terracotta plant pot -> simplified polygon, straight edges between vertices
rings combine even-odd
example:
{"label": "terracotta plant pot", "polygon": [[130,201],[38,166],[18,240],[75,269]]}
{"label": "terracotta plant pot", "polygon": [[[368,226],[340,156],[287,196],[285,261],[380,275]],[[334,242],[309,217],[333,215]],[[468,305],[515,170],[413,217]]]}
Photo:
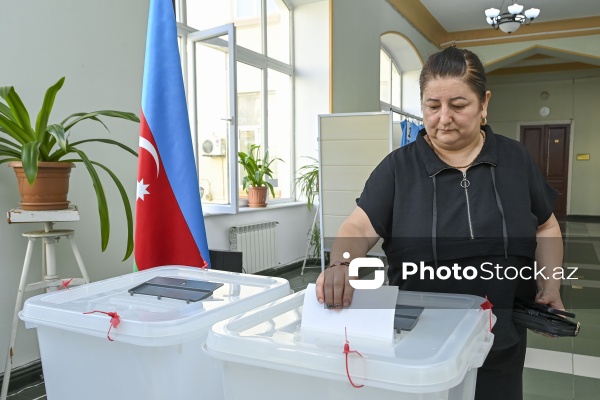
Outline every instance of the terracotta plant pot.
{"label": "terracotta plant pot", "polygon": [[69,180],[71,169],[75,167],[74,163],[60,162],[38,162],[38,173],[33,185],[30,185],[25,175],[21,162],[14,161],[7,164],[14,168],[21,197],[20,206],[25,210],[35,211],[46,210],[60,210],[68,208],[70,202],[67,200],[67,196],[69,187]]}
{"label": "terracotta plant pot", "polygon": [[248,192],[248,206],[251,208],[262,208],[267,206],[266,201],[268,188],[266,186],[258,187],[250,186]]}

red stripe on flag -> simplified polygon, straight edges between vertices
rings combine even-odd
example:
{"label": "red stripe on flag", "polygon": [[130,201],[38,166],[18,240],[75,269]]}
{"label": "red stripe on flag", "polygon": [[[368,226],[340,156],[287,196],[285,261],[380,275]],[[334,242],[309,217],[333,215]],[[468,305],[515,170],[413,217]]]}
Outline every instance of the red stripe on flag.
{"label": "red stripe on flag", "polygon": [[165,265],[182,265],[206,268],[207,264],[201,254],[178,204],[166,174],[151,131],[142,110],[140,121],[140,136],[146,139],[156,151],[157,159],[146,149],[140,146],[138,164],[138,196],[136,203],[135,260],[139,270]]}

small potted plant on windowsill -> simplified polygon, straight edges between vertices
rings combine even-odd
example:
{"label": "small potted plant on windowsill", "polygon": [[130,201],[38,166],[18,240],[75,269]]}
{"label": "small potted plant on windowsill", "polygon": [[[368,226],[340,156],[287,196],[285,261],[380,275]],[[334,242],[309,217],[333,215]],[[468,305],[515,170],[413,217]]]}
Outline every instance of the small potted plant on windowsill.
{"label": "small potted plant on windowsill", "polygon": [[[98,122],[108,129],[99,117],[110,117],[139,122],[139,118],[133,113],[110,110],[74,113],[58,123],[49,125],[49,119],[57,93],[63,85],[65,78],[63,77],[46,91],[42,106],[37,116],[36,125],[32,126],[28,111],[13,87],[0,87],[0,129],[0,164],[8,162],[15,170],[21,196],[21,207],[26,210],[51,210],[68,208],[67,194],[69,187],[68,179],[74,163],[82,163],[90,175],[97,198],[101,232],[101,247],[103,252],[108,244],[110,231],[108,206],[102,183],[97,172],[97,166],[107,172],[119,190],[126,214],[128,232],[127,247],[124,260],[131,255],[133,248],[133,221],[131,207],[125,189],[116,175],[101,163],[91,160],[79,146],[87,143],[96,142],[117,146],[137,157],[136,152],[129,147],[112,139],[91,138],[78,141],[69,141],[70,129],[78,123],[85,120]],[[44,196],[43,192],[50,192],[49,204],[45,204],[39,199]],[[65,180],[60,182],[56,177],[58,169],[64,172]],[[48,174],[44,172],[47,165],[52,171]],[[62,192],[55,192],[59,186],[63,188]]]}
{"label": "small potted plant on windowsill", "polygon": [[238,152],[238,162],[243,168],[246,175],[242,179],[242,188],[248,192],[248,206],[251,208],[259,208],[266,207],[267,190],[271,191],[271,196],[275,197],[274,186],[265,178],[273,178],[273,172],[270,167],[272,163],[278,160],[283,161],[281,158],[275,158],[269,161],[269,155],[268,150],[265,150],[263,158],[260,157],[260,145],[251,145],[248,153]]}

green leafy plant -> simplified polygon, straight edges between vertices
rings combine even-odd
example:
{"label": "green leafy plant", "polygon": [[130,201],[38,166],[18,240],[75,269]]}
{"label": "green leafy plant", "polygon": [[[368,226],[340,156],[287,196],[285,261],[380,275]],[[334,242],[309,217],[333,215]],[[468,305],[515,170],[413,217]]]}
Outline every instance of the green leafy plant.
{"label": "green leafy plant", "polygon": [[[312,157],[306,156],[305,158],[309,158],[312,162],[299,168],[297,171],[296,185],[300,194],[307,198],[307,208],[311,211],[314,204],[314,198],[318,195],[319,187],[319,167],[318,160]],[[317,224],[313,224],[307,234],[309,237],[309,248],[312,249],[312,257],[316,259],[320,259],[321,249],[321,236],[319,227]]]}
{"label": "green leafy plant", "polygon": [[314,205],[314,200],[319,190],[319,171],[318,160],[312,157],[305,157],[311,159],[312,163],[300,167],[297,172],[298,176],[296,179],[296,184],[300,194],[306,197],[309,210],[312,210],[312,206]]}
{"label": "green leafy plant", "polygon": [[62,88],[65,78],[61,77],[55,84],[48,88],[34,127],[31,123],[28,111],[12,86],[0,87],[0,96],[4,102],[0,102],[0,131],[5,137],[0,134],[0,164],[12,161],[21,161],[29,184],[35,183],[38,170],[38,162],[58,162],[83,163],[90,175],[97,198],[101,230],[101,242],[102,252],[106,249],[109,241],[110,227],[107,201],[101,181],[96,169],[97,166],[106,171],[118,188],[125,208],[128,232],[127,247],[124,260],[130,257],[133,250],[133,221],[131,207],[125,189],[115,174],[103,164],[91,160],[79,146],[88,143],[97,142],[117,146],[137,157],[136,152],[129,147],[112,139],[93,138],[76,141],[69,141],[70,130],[79,122],[87,120],[98,122],[108,130],[107,126],[100,120],[99,116],[118,118],[139,122],[139,118],[133,113],[108,110],[89,112],[80,112],[70,115],[59,123],[49,124],[50,116],[57,93]]}
{"label": "green leafy plant", "polygon": [[320,259],[321,251],[321,240],[320,229],[318,225],[312,227],[307,234],[309,235],[309,246],[312,250],[311,254],[313,259]]}
{"label": "green leafy plant", "polygon": [[261,159],[260,154],[260,145],[251,145],[248,153],[238,152],[238,163],[243,166],[246,175],[242,179],[242,183],[243,189],[247,191],[250,186],[259,187],[264,186],[268,187],[273,197],[275,197],[274,189],[271,183],[266,180],[266,178],[272,178],[273,172],[270,167],[272,163],[278,160],[283,162],[282,158],[275,158],[269,161],[269,155],[268,150],[265,150],[264,155]]}

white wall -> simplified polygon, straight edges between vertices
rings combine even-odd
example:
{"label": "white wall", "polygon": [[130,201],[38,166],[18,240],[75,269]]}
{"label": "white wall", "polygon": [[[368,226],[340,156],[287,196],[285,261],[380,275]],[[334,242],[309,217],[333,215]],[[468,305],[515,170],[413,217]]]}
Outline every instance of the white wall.
{"label": "white wall", "polygon": [[[588,79],[578,79],[573,81],[574,91],[574,131],[575,135],[571,154],[573,178],[571,184],[570,213],[576,215],[600,215],[600,179],[598,179],[598,171],[600,171],[600,136],[597,129],[600,124],[600,116],[598,112],[600,108],[600,78],[590,78]],[[590,154],[590,161],[578,161],[575,156],[579,153],[585,153]]]}
{"label": "white wall", "polygon": [[[148,0],[116,0],[94,1],[62,0],[53,1],[33,0],[27,1],[12,0],[3,2],[0,18],[0,37],[4,38],[2,46],[3,56],[0,65],[0,86],[14,86],[31,112],[30,119],[35,120],[46,89],[61,77],[66,76],[65,83],[56,100],[51,121],[58,121],[75,112],[114,109],[139,113],[148,5]],[[123,211],[117,189],[102,175],[110,209],[112,229],[108,251],[100,252],[99,220],[93,187],[85,169],[79,164],[73,171],[69,199],[81,210],[81,222],[59,225],[76,230],[76,239],[92,280],[97,280],[132,271],[132,261],[120,262],[125,251],[126,236]],[[0,246],[2,278],[0,282],[0,373],[4,370],[15,298],[27,242],[20,234],[25,231],[41,229],[39,224],[12,225],[2,222],[0,226]],[[137,159],[112,147],[90,145],[85,148],[90,157],[107,165],[121,178],[129,193],[130,201],[134,201]],[[14,365],[19,366],[39,358],[35,330],[26,331],[21,323],[18,333]],[[3,164],[0,169],[0,213],[18,206],[19,197],[13,171]],[[139,135],[139,125],[127,121],[105,120],[111,132],[110,136],[136,149]],[[58,245],[59,272],[63,276],[74,276],[76,269],[74,259],[65,242]],[[109,137],[95,124],[82,125],[72,130],[73,140],[96,136]],[[38,246],[29,276],[31,282],[40,280],[40,247]]]}
{"label": "white wall", "polygon": [[[55,0],[50,2],[42,0],[5,0],[0,13],[0,37],[4,38],[0,66],[0,86],[14,86],[27,106],[34,110],[30,116],[34,121],[46,88],[65,75],[65,85],[58,95],[51,121],[59,121],[73,112],[113,109],[139,113],[149,0]],[[132,259],[121,262],[125,250],[126,232],[122,207],[117,189],[107,181],[105,185],[111,216],[111,235],[108,249],[103,254],[100,250],[99,224],[94,191],[86,171],[80,166],[73,171],[69,199],[80,208],[80,222],[57,224],[57,228],[75,229],[77,242],[91,279],[95,281],[132,272]],[[313,216],[304,205],[247,212],[237,216],[212,216],[205,218],[209,247],[221,249],[228,248],[228,228],[238,224],[269,220],[279,220],[279,263],[283,265],[302,258],[306,249],[307,233]],[[3,373],[17,288],[26,247],[22,232],[43,229],[39,224],[9,224],[0,222],[0,270],[3,274],[0,280],[0,373]],[[121,179],[133,204],[135,198],[137,158],[109,147],[91,145],[87,150],[91,157],[109,166]],[[26,330],[20,323],[13,366],[18,367],[40,358],[35,330]],[[0,166],[0,212],[4,213],[18,205],[19,200],[13,171],[4,164]],[[111,132],[109,136],[137,149],[139,126],[132,122],[106,120]],[[76,275],[77,267],[67,243],[59,243],[58,250],[59,274],[63,277]],[[73,138],[83,138],[88,135],[108,137],[101,129],[89,123],[72,130]],[[41,250],[36,247],[29,282],[40,280]],[[316,104],[327,104],[327,100],[320,99]],[[320,106],[314,112],[314,125]]]}
{"label": "white wall", "polygon": [[296,73],[295,92],[295,127],[296,137],[295,144],[298,163],[296,169],[310,161],[301,157],[306,156],[317,157],[318,145],[317,139],[318,131],[318,115],[329,113],[329,1],[321,1],[301,6],[294,10],[295,49],[295,69]]}
{"label": "white wall", "polygon": [[[573,88],[572,81],[565,81],[503,84],[490,84],[489,89],[492,93],[487,118],[494,130],[506,136],[519,140],[518,124],[525,122],[547,124],[557,121],[569,120],[573,118]],[[552,111],[550,117],[544,118],[539,116],[538,109],[544,105],[549,106]],[[541,91],[547,91],[551,94],[548,100],[540,100]]]}

